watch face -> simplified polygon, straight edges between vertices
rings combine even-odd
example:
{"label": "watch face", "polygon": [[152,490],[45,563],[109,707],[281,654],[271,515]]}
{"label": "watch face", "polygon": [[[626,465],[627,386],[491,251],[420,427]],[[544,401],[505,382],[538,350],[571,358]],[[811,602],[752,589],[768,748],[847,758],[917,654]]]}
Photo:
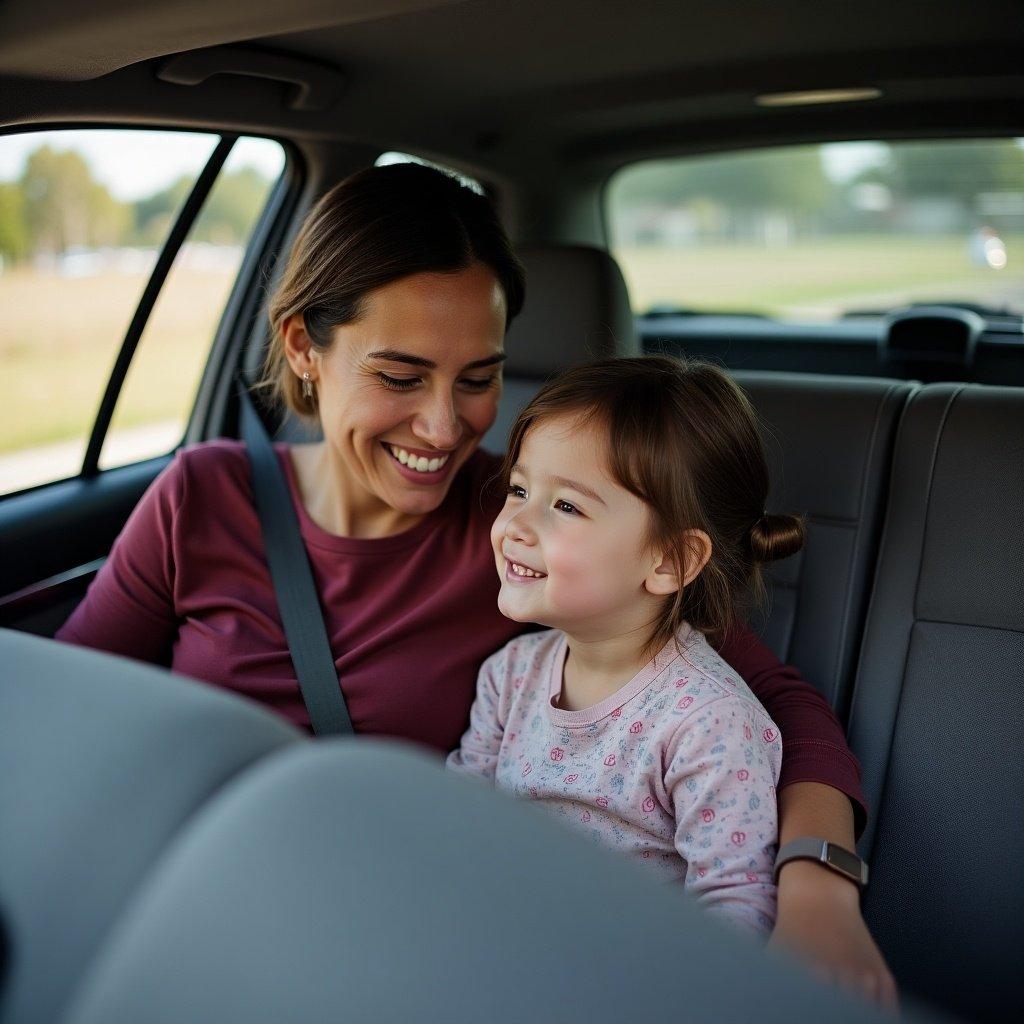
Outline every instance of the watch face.
{"label": "watch face", "polygon": [[858,880],[861,878],[861,870],[862,862],[857,856],[842,848],[829,843],[827,847],[826,859],[828,863],[840,871]]}

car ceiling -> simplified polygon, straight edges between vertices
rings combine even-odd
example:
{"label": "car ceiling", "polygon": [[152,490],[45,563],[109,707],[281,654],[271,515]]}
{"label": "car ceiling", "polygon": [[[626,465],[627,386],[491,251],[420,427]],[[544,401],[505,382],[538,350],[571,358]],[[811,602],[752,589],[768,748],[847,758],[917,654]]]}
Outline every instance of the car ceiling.
{"label": "car ceiling", "polygon": [[[1019,0],[817,0],[740,0],[711,4],[680,0],[299,0],[221,0],[90,0],[8,0],[0,6],[0,120],[8,123],[91,119],[203,124],[321,139],[345,139],[446,156],[520,175],[571,167],[605,168],[642,155],[784,141],[945,134],[1020,133],[1024,95],[1024,4]],[[287,109],[280,84],[221,74],[196,86],[173,85],[156,77],[169,54],[227,44],[306,60],[343,72],[348,86],[334,105],[314,113]],[[766,110],[753,103],[758,93],[859,86],[880,88],[882,98],[862,103]]]}

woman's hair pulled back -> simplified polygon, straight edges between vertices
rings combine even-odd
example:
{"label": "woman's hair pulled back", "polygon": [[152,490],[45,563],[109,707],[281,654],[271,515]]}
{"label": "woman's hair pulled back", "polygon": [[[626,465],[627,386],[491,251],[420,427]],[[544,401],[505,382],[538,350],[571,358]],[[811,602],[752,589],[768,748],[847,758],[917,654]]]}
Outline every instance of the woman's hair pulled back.
{"label": "woman's hair pulled back", "polygon": [[363,298],[371,291],[405,277],[422,272],[448,273],[463,270],[479,261],[490,268],[502,288],[506,302],[506,327],[519,312],[524,301],[524,274],[492,202],[441,170],[411,163],[369,168],[348,177],[325,194],[309,212],[294,242],[287,265],[269,303],[268,312],[272,334],[261,383],[272,391],[275,398],[301,417],[316,417],[316,399],[303,397],[301,383],[287,364],[281,328],[290,316],[301,314],[312,345],[323,352],[331,346],[334,328],[356,321],[361,314]]}
{"label": "woman's hair pulled back", "polygon": [[607,435],[608,471],[619,484],[645,502],[651,512],[651,535],[646,539],[652,550],[667,551],[678,568],[689,562],[693,531],[702,531],[710,538],[713,553],[700,574],[686,587],[666,599],[647,648],[654,652],[676,634],[683,621],[718,640],[737,623],[747,599],[764,597],[761,564],[793,554],[803,545],[803,520],[791,515],[769,515],[764,511],[770,480],[756,415],[744,393],[723,370],[710,364],[658,357],[603,360],[570,369],[547,384],[520,414],[512,429],[504,467],[506,483],[528,430],[542,420],[567,414],[598,425]]}

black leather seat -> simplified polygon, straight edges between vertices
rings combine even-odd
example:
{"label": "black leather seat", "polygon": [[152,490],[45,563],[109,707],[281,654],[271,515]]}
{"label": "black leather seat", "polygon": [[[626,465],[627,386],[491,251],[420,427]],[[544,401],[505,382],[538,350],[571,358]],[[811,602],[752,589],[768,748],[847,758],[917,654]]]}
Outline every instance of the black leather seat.
{"label": "black leather seat", "polygon": [[872,874],[864,914],[901,985],[969,1018],[997,1022],[1018,1014],[1024,1002],[1024,768],[1020,740],[1024,690],[1024,389],[934,384],[919,391],[910,402],[898,434],[891,494],[851,710],[849,738],[863,765],[865,791],[875,812],[860,845],[870,861]]}

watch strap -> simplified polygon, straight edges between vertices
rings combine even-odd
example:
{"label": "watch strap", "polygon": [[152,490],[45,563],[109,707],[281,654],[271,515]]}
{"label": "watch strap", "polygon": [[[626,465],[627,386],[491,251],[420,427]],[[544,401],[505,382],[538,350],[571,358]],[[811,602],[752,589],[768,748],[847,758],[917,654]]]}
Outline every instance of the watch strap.
{"label": "watch strap", "polygon": [[774,876],[776,883],[782,866],[793,860],[803,859],[815,861],[848,879],[862,889],[868,884],[868,865],[854,853],[837,844],[824,839],[812,837],[801,837],[786,844],[780,848],[775,859]]}

